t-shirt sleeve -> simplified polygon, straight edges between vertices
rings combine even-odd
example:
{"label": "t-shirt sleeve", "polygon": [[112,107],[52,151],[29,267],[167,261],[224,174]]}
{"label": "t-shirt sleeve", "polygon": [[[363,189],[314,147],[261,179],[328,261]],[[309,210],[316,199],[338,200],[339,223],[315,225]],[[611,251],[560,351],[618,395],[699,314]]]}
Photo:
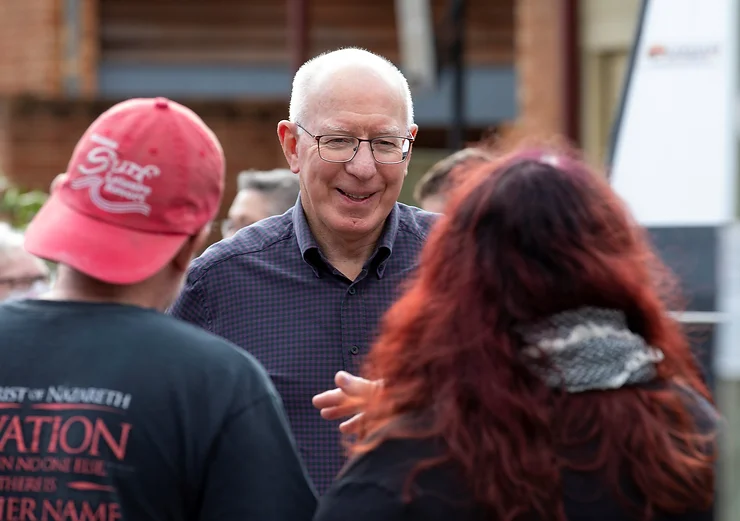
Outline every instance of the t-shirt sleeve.
{"label": "t-shirt sleeve", "polygon": [[383,487],[369,482],[350,482],[348,483],[336,484],[322,497],[317,511],[313,521],[379,521],[407,521],[415,519],[406,509],[400,498],[390,491]]}
{"label": "t-shirt sleeve", "polygon": [[316,495],[299,455],[279,398],[273,394],[269,394],[235,414],[227,421],[211,451],[209,464],[206,469],[204,495],[199,521],[242,521],[246,520],[301,521],[311,520],[316,508]]}
{"label": "t-shirt sleeve", "polygon": [[191,269],[187,276],[185,284],[176,300],[167,312],[170,315],[195,325],[199,326],[207,331],[211,331],[211,320],[204,288],[205,281],[201,275]]}

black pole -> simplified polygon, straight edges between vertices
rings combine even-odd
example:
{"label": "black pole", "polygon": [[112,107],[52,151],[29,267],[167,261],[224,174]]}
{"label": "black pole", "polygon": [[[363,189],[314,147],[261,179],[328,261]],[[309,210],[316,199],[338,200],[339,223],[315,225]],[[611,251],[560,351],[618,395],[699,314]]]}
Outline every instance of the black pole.
{"label": "black pole", "polygon": [[642,41],[646,15],[648,7],[649,0],[642,0],[639,13],[638,22],[636,27],[627,70],[623,83],[620,97],[611,131],[606,160],[607,178],[611,178],[611,169],[613,165],[614,158],[619,141],[621,125],[626,107],[629,92],[637,62],[639,50]]}
{"label": "black pole", "polygon": [[463,146],[465,131],[465,69],[464,56],[465,48],[464,44],[465,34],[465,10],[466,4],[465,0],[451,0],[451,9],[452,35],[450,49],[450,60],[452,64],[453,78],[451,93],[452,121],[448,134],[448,147],[454,151],[460,150]]}

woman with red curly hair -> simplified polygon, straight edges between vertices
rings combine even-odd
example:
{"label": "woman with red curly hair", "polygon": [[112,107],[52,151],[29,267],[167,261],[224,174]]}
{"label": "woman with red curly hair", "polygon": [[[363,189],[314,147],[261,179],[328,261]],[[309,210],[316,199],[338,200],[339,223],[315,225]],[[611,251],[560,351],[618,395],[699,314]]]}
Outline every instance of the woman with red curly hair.
{"label": "woman with red curly hair", "polygon": [[688,521],[711,520],[714,497],[717,417],[679,324],[669,317],[657,286],[664,271],[642,232],[604,180],[571,155],[529,149],[478,168],[452,198],[447,213],[435,227],[422,254],[417,275],[385,317],[382,330],[366,362],[365,377],[383,381],[364,407],[363,430],[351,449],[353,457],[322,500],[315,521],[437,521]]}

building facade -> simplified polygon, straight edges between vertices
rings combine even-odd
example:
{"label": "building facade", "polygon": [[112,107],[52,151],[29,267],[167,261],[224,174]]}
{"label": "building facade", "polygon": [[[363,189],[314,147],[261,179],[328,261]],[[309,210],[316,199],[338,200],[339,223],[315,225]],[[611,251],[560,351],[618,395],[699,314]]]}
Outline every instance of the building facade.
{"label": "building facade", "polygon": [[[94,117],[118,100],[138,96],[167,96],[192,106],[211,125],[224,144],[230,176],[245,168],[272,168],[285,165],[276,136],[276,122],[286,117],[292,75],[298,63],[321,52],[345,46],[359,46],[381,54],[400,64],[397,15],[394,0],[370,2],[343,2],[339,0],[159,0],[28,0],[2,3],[0,13],[0,170],[14,183],[30,189],[45,189],[55,174],[63,170],[77,138]],[[514,0],[468,0],[465,4],[465,138],[474,140],[517,116],[514,22]],[[435,86],[415,91],[415,107],[421,129],[416,149],[415,170],[422,170],[446,148],[447,130],[453,117],[451,104],[452,72],[447,59],[451,1],[431,0],[430,4],[440,65]]]}

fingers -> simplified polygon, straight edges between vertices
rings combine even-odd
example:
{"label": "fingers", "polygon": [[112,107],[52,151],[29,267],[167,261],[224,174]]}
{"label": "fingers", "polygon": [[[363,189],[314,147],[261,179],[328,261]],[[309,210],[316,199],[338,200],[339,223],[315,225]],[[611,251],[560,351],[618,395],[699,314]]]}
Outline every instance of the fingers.
{"label": "fingers", "polygon": [[335,383],[338,387],[315,395],[312,399],[312,403],[315,408],[320,409],[320,414],[323,419],[332,421],[352,417],[339,425],[340,432],[347,434],[357,434],[362,426],[364,409],[373,392],[381,385],[383,381],[371,381],[353,375],[344,371],[339,371],[335,376]]}
{"label": "fingers", "polygon": [[350,374],[344,371],[339,371],[335,377],[335,383],[347,396],[368,399],[376,387],[377,383]]}
{"label": "fingers", "polygon": [[363,409],[364,402],[356,401],[351,401],[335,407],[321,408],[321,417],[327,420],[334,420],[348,417],[356,414],[362,411]]}
{"label": "fingers", "polygon": [[64,181],[67,176],[67,174],[66,173],[62,173],[57,175],[51,183],[50,186],[50,190],[49,188],[50,193],[54,192],[57,187]]}
{"label": "fingers", "polygon": [[350,400],[367,400],[378,384],[362,378],[360,378],[343,371],[339,371],[335,377],[335,381],[337,388],[323,392],[314,396],[311,401],[315,408],[320,409],[335,407],[339,406]]}
{"label": "fingers", "polygon": [[361,413],[354,416],[350,419],[340,424],[339,429],[344,434],[358,434],[362,427],[363,415],[365,413]]}
{"label": "fingers", "polygon": [[341,388],[326,391],[314,396],[312,400],[313,406],[318,409],[322,409],[334,407],[341,405],[347,398],[344,392]]}

